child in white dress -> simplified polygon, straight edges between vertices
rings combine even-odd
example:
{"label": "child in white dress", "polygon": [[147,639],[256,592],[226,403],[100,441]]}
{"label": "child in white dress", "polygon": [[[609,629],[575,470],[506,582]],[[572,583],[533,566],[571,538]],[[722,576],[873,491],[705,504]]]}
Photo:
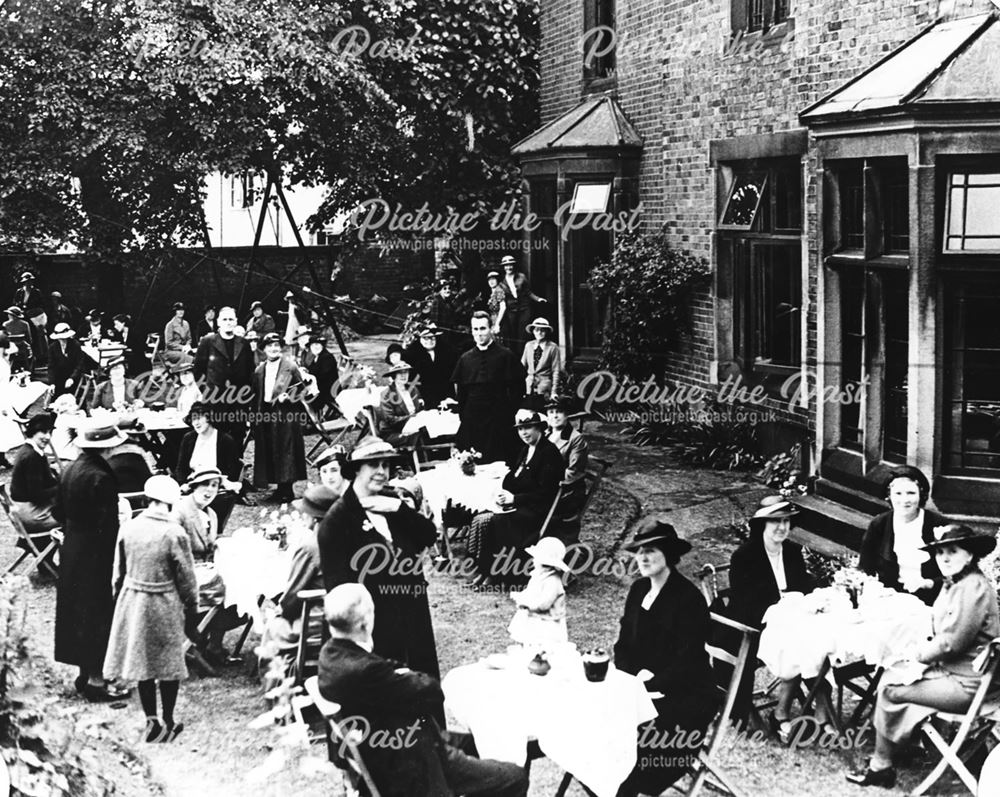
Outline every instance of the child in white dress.
{"label": "child in white dress", "polygon": [[533,571],[524,590],[511,592],[511,599],[519,606],[508,630],[514,641],[529,647],[546,647],[564,644],[568,641],[566,616],[564,574],[570,570],[564,561],[566,551],[565,546],[557,537],[545,537],[525,551],[533,557]]}

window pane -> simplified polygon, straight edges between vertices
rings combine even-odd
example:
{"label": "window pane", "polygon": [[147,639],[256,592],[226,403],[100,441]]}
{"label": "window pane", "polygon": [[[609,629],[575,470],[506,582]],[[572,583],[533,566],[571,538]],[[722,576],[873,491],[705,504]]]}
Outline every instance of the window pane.
{"label": "window pane", "polygon": [[849,249],[862,249],[864,245],[864,204],[863,175],[861,164],[840,171],[839,180],[841,207],[841,230],[843,247]]}
{"label": "window pane", "polygon": [[540,180],[531,182],[531,210],[540,217],[549,218],[554,215],[556,208],[556,185],[554,180]]}
{"label": "window pane", "polygon": [[[845,395],[860,396],[861,390],[864,335],[863,328],[863,287],[864,271],[859,269],[843,270],[840,279],[841,330],[841,385]],[[841,444],[848,448],[860,450],[862,442],[861,417],[861,405],[859,401],[841,404]]]}
{"label": "window pane", "polygon": [[763,195],[766,179],[765,175],[751,175],[743,174],[737,176],[720,224],[741,227],[749,229],[753,224]]}
{"label": "window pane", "polygon": [[951,191],[948,231],[950,235],[957,235],[959,236],[963,234],[964,207],[964,200],[965,194],[964,189],[953,188]]}
{"label": "window pane", "polygon": [[[972,236],[985,235],[996,236],[1000,235],[1000,186],[994,187],[970,187],[967,191],[967,201],[965,234]],[[974,175],[970,175],[970,181]]]}
{"label": "window pane", "polygon": [[798,171],[794,169],[775,169],[774,174],[773,186],[774,198],[774,229],[791,230],[799,230],[801,226],[801,184]]}
{"label": "window pane", "polygon": [[752,308],[754,351],[754,361],[760,364],[792,366],[800,364],[799,342],[801,290],[797,251],[794,247],[762,246],[753,249],[751,298]]}
{"label": "window pane", "polygon": [[788,0],[774,0],[774,15],[773,22],[776,24],[787,20],[789,15],[789,4]]}
{"label": "window pane", "polygon": [[575,187],[570,212],[576,214],[602,213],[606,211],[611,188],[611,184],[577,184]]}
{"label": "window pane", "polygon": [[887,170],[883,172],[882,208],[884,241],[883,246],[885,252],[908,253],[909,249],[908,173],[905,168]]}
{"label": "window pane", "polygon": [[907,277],[901,273],[884,276],[883,289],[885,336],[885,399],[883,407],[883,425],[884,435],[883,456],[886,460],[905,462],[907,442],[907,388],[909,355],[908,342],[908,300]]}
{"label": "window pane", "polygon": [[969,185],[1000,185],[1000,173],[972,173],[967,175],[967,180]]}
{"label": "window pane", "polygon": [[966,238],[964,242],[964,250],[993,251],[1000,250],[1000,237],[987,237],[983,238]]}
{"label": "window pane", "polygon": [[763,29],[764,17],[764,8],[765,0],[749,0],[748,5],[748,31],[754,31]]}

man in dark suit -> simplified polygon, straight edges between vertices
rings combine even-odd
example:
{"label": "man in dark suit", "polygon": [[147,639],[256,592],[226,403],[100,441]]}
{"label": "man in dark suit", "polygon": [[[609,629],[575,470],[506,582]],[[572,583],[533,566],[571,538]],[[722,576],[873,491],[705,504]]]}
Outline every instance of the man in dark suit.
{"label": "man in dark suit", "polygon": [[435,408],[446,398],[455,399],[455,391],[451,378],[457,359],[455,352],[441,337],[443,333],[434,322],[427,322],[418,331],[418,337],[403,351],[403,359],[410,364],[427,407]]}
{"label": "man in dark suit", "polygon": [[[348,728],[366,731],[359,747],[364,761],[382,797],[411,797],[415,795],[476,795],[480,797],[522,797],[527,794],[528,778],[524,768],[511,763],[481,759],[469,754],[472,739],[441,731],[432,715],[440,712],[444,697],[437,679],[408,669],[372,653],[372,631],[374,624],[374,604],[368,590],[360,584],[343,584],[334,588],[326,597],[324,607],[332,638],[324,645],[319,657],[319,686],[322,696],[341,705],[341,723]],[[401,744],[377,743],[381,739],[400,740]]]}
{"label": "man in dark suit", "polygon": [[557,447],[544,435],[546,422],[538,412],[528,409],[522,409],[517,412],[514,425],[524,445],[513,461],[497,499],[500,512],[492,515],[481,527],[477,521],[476,527],[481,528],[476,560],[478,575],[470,584],[476,587],[492,584],[496,580],[505,580],[507,566],[501,554],[507,549],[521,550],[538,539],[542,524],[557,495],[564,472],[563,458]]}
{"label": "man in dark suit", "polygon": [[253,353],[244,340],[234,335],[237,322],[235,310],[231,307],[222,307],[218,315],[218,332],[205,335],[199,342],[194,361],[194,374],[201,386],[206,402],[213,407],[216,428],[228,434],[242,447],[246,432],[247,417],[253,398],[252,379],[254,368]]}
{"label": "man in dark suit", "polygon": [[510,427],[518,401],[524,391],[524,373],[520,364],[510,351],[493,340],[489,315],[482,310],[472,314],[471,327],[475,345],[458,359],[451,380],[457,387],[457,399],[461,421],[455,445],[462,450],[473,448],[482,454],[484,462],[506,459],[517,444]]}

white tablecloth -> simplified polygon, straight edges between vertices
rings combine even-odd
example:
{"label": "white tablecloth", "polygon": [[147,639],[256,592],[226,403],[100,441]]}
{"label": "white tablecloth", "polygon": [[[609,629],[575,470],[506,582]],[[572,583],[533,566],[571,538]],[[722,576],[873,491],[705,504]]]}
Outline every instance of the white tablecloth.
{"label": "white tablecloth", "polygon": [[352,388],[341,390],[336,396],[335,400],[338,408],[347,420],[354,421],[360,411],[370,407],[378,407],[381,402],[382,388],[374,385],[369,388]]}
{"label": "white tablecloth", "polygon": [[454,460],[447,460],[428,470],[420,472],[417,477],[423,489],[425,497],[436,519],[440,525],[442,513],[450,499],[454,505],[463,507],[473,512],[496,511],[498,507],[495,498],[509,469],[504,462],[496,462],[483,465],[477,465],[475,474],[471,476],[464,474]]}
{"label": "white tablecloth", "polygon": [[277,543],[254,534],[237,534],[231,537],[222,537],[217,540],[217,547],[214,562],[225,584],[225,606],[235,605],[238,613],[250,615],[258,631],[263,628],[263,618],[258,602],[261,597],[272,598],[282,593],[286,585],[291,566],[292,552],[279,550]]}
{"label": "white tablecloth", "polygon": [[481,663],[459,667],[446,674],[442,682],[448,708],[473,734],[480,756],[523,765],[528,739],[537,739],[541,752],[601,797],[612,797],[636,764],[637,727],[656,717],[656,711],[641,681],[611,667],[604,682],[594,683],[586,681],[579,658],[568,657],[564,662],[555,663],[547,676],[531,675],[521,662],[505,670],[490,669]]}
{"label": "white tablecloth", "polygon": [[[765,626],[761,635],[758,656],[776,676],[786,679],[801,675],[808,678],[817,676],[827,657],[834,666],[862,659],[871,665],[882,666],[896,659],[902,650],[926,640],[932,630],[931,609],[912,594],[891,593],[862,603],[860,609],[852,609],[845,593],[842,600],[827,601],[814,600],[812,596],[795,596],[783,599],[769,608],[764,617]],[[816,612],[821,603],[826,603],[826,611]]]}
{"label": "white tablecloth", "polygon": [[424,410],[417,413],[407,421],[401,432],[402,436],[416,433],[422,428],[426,428],[430,439],[448,436],[453,436],[457,434],[460,424],[460,418],[457,413],[445,412],[438,410]]}

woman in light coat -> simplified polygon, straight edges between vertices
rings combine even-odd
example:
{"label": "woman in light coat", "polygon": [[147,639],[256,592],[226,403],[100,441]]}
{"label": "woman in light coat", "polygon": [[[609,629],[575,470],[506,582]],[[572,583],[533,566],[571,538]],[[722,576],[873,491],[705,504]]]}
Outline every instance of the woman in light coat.
{"label": "woman in light coat", "polygon": [[[198,590],[189,538],[170,511],[180,501],[180,487],[169,476],[153,476],[145,483],[144,492],[150,503],[140,515],[122,526],[116,549],[114,586],[117,599],[105,665],[105,677],[137,681],[141,705],[147,719],[144,740],[148,742],[170,742],[182,731],[183,724],[174,722],[174,713],[180,680],[187,677],[184,650],[185,611],[193,612],[197,609]],[[162,723],[157,713],[157,680],[162,701]]]}

